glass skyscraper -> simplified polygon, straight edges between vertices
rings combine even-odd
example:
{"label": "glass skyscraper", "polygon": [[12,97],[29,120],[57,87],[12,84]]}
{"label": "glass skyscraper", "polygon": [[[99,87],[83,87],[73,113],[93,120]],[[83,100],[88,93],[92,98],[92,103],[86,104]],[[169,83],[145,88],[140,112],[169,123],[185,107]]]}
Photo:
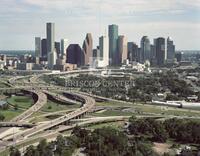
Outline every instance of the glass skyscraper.
{"label": "glass skyscraper", "polygon": [[55,24],[53,23],[47,23],[46,27],[47,35],[47,51],[48,55],[47,53],[48,59],[48,67],[51,69],[54,67],[52,66],[56,64],[56,59],[55,44]]}
{"label": "glass skyscraper", "polygon": [[120,61],[118,49],[118,26],[113,24],[114,25],[109,25],[109,53],[110,65],[119,65],[121,62]]}

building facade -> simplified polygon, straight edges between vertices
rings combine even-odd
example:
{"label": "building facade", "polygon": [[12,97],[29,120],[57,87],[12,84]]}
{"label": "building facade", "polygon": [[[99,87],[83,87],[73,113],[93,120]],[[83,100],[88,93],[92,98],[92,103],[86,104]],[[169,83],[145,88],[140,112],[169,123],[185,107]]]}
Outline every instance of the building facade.
{"label": "building facade", "polygon": [[61,55],[66,54],[66,52],[68,45],[68,39],[61,39]]}
{"label": "building facade", "polygon": [[124,63],[126,61],[128,57],[128,50],[127,43],[128,45],[127,40],[127,38],[125,36],[121,35],[118,37],[118,48],[119,54],[120,64]]}
{"label": "building facade", "polygon": [[42,39],[41,44],[42,55],[41,53],[42,56],[42,60],[47,61],[47,39]]}
{"label": "building facade", "polygon": [[138,45],[136,43],[132,42],[128,42],[127,44],[128,48],[128,60],[131,62],[135,61],[139,62],[139,55],[138,57],[139,53],[138,50]]}
{"label": "building facade", "polygon": [[109,65],[109,41],[107,36],[101,36],[99,39],[99,44],[100,56],[98,62],[98,66],[101,67],[105,67]]}
{"label": "building facade", "polygon": [[67,49],[67,63],[73,64],[77,64],[78,67],[84,66],[85,61],[85,57],[84,53],[79,45],[80,44],[70,44]]}
{"label": "building facade", "polygon": [[82,46],[85,57],[84,64],[86,65],[90,65],[92,61],[93,49],[93,43],[92,34],[91,33],[88,33],[87,32],[86,37],[83,43],[83,46]]}
{"label": "building facade", "polygon": [[151,51],[150,42],[149,38],[147,36],[143,36],[141,40],[141,57],[139,61],[141,63],[143,63],[147,60],[151,61],[150,60],[150,55]]}
{"label": "building facade", "polygon": [[120,63],[118,48],[117,43],[118,45],[118,25],[116,25],[112,24],[114,25],[109,25],[109,58],[110,62],[109,64],[113,66],[119,65]]}
{"label": "building facade", "polygon": [[35,37],[35,63],[38,64],[40,63],[41,51],[42,51],[41,48],[41,38],[39,37]]}
{"label": "building facade", "polygon": [[175,46],[172,39],[169,37],[167,39],[167,62],[174,62],[175,54]]}
{"label": "building facade", "polygon": [[46,27],[47,35],[47,53],[48,67],[49,69],[53,69],[53,67],[56,63],[56,59],[55,44],[55,24],[53,23],[47,23]]}
{"label": "building facade", "polygon": [[166,51],[165,38],[160,37],[156,39],[155,38],[155,43],[154,47],[155,45],[156,55],[156,61],[158,66],[161,66],[165,64],[166,60]]}

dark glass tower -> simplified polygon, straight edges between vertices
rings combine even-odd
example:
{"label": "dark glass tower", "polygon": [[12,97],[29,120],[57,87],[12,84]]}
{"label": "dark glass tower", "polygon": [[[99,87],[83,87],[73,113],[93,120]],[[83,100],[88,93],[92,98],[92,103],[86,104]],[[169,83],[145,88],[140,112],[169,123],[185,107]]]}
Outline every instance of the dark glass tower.
{"label": "dark glass tower", "polygon": [[166,53],[165,42],[165,38],[160,37],[155,40],[155,45],[156,55],[157,65],[160,66],[164,65],[164,64],[166,60]]}
{"label": "dark glass tower", "polygon": [[109,25],[109,53],[110,65],[111,65],[115,66],[120,64],[120,61],[118,49],[118,26],[113,24],[114,25]]}

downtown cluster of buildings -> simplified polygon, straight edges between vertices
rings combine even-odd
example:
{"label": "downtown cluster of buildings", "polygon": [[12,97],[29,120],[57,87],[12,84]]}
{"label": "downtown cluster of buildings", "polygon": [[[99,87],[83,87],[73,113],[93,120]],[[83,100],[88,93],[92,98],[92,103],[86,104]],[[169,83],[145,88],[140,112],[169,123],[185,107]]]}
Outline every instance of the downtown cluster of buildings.
{"label": "downtown cluster of buildings", "polygon": [[139,45],[133,42],[128,42],[127,38],[123,35],[119,35],[119,29],[118,25],[109,25],[108,30],[104,35],[99,37],[99,42],[98,46],[94,48],[92,35],[91,33],[87,33],[84,41],[82,47],[78,44],[69,44],[68,39],[61,39],[59,42],[55,41],[55,23],[46,23],[46,38],[35,37],[35,57],[28,56],[24,55],[16,64],[16,68],[19,70],[41,70],[43,69],[58,70],[62,71],[71,70],[78,68],[102,68],[110,66],[115,67],[132,67],[139,64],[144,66],[145,63],[160,67],[170,63],[172,64],[176,61],[175,56],[175,46],[172,39],[169,37],[166,39],[161,37],[154,39],[152,45],[148,36],[143,36]]}
{"label": "downtown cluster of buildings", "polygon": [[35,52],[36,64],[44,63],[46,62],[48,69],[60,70],[64,70],[79,67],[97,67],[118,66],[132,64],[133,62],[137,62],[143,64],[148,61],[153,65],[158,66],[162,66],[168,63],[173,63],[175,60],[175,46],[172,39],[171,40],[169,36],[167,39],[161,37],[154,39],[154,43],[152,44],[147,36],[143,36],[141,40],[140,46],[133,42],[128,42],[126,36],[122,35],[119,35],[118,26],[116,25],[109,25],[108,32],[103,36],[99,37],[99,45],[95,48],[93,48],[93,39],[91,33],[88,32],[81,48],[78,44],[72,44],[68,45],[68,39],[63,39],[59,42],[55,41],[55,23],[47,23],[46,28],[46,32],[47,36],[44,40],[39,37],[35,37]]}

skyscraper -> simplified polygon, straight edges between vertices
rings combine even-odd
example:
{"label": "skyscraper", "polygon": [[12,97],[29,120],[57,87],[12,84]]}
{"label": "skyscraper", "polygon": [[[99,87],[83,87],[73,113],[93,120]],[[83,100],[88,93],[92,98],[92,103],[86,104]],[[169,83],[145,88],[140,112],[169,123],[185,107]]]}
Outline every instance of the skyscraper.
{"label": "skyscraper", "polygon": [[169,37],[167,39],[167,61],[169,62],[173,62],[175,57],[175,46],[172,39]]}
{"label": "skyscraper", "polygon": [[147,36],[143,36],[141,40],[141,58],[140,62],[143,63],[147,60],[150,60],[150,51],[151,53],[150,41],[148,37]]}
{"label": "skyscraper", "polygon": [[59,55],[60,57],[61,49],[60,42],[55,42],[55,49],[58,57]]}
{"label": "skyscraper", "polygon": [[158,66],[161,66],[165,64],[166,58],[166,53],[165,42],[165,38],[160,37],[154,40],[155,41],[155,45],[153,46],[155,46],[156,54],[156,58],[157,62],[156,60]]}
{"label": "skyscraper", "polygon": [[68,40],[66,39],[61,39],[61,55],[66,54],[66,52],[68,45]]}
{"label": "skyscraper", "polygon": [[140,61],[139,60],[138,54],[139,56],[138,49],[138,45],[136,43],[132,42],[128,42],[128,58],[130,62],[136,61]]}
{"label": "skyscraper", "polygon": [[113,24],[114,25],[109,25],[109,53],[110,65],[119,65],[120,63],[118,48],[117,44],[118,42],[118,26]]}
{"label": "skyscraper", "polygon": [[45,61],[47,61],[47,39],[42,39],[41,43],[42,49],[41,47],[42,51],[42,59]]}
{"label": "skyscraper", "polygon": [[57,55],[56,57],[55,46],[55,24],[53,23],[47,23],[46,27],[47,35],[47,51],[48,55],[47,53],[48,61],[48,67],[49,69],[53,69],[53,67],[56,63],[56,59]]}
{"label": "skyscraper", "polygon": [[99,45],[100,55],[100,59],[98,61],[98,66],[101,67],[105,67],[109,65],[109,41],[107,36],[101,36],[99,39]]}
{"label": "skyscraper", "polygon": [[35,63],[38,64],[39,64],[39,62],[41,55],[41,38],[39,37],[35,37]]}
{"label": "skyscraper", "polygon": [[122,64],[120,63],[124,63],[125,59],[126,61],[128,56],[127,52],[128,54],[127,43],[127,38],[124,36],[122,35],[118,37],[118,49],[120,62],[118,63]]}
{"label": "skyscraper", "polygon": [[85,60],[85,56],[84,53],[79,45],[80,44],[70,44],[67,49],[67,63],[73,64],[77,64],[78,67],[83,66],[85,61],[83,60]]}
{"label": "skyscraper", "polygon": [[93,49],[93,43],[92,34],[91,33],[87,33],[86,36],[86,37],[83,43],[83,50],[85,57],[85,65],[90,65],[91,61],[92,61]]}

